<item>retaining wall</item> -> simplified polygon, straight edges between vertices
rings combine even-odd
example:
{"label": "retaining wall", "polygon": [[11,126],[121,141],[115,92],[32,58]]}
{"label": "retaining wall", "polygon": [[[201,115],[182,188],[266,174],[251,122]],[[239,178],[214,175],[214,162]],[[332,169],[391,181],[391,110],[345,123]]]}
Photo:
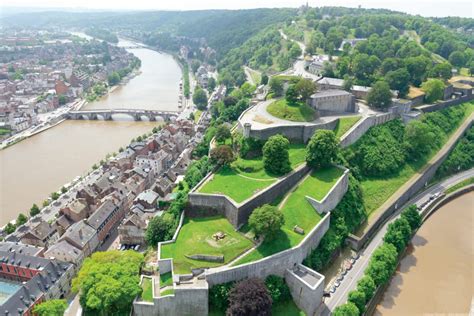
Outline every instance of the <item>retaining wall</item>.
{"label": "retaining wall", "polygon": [[379,114],[368,116],[364,118],[358,122],[347,132],[341,137],[340,144],[342,148],[348,147],[354,143],[366,133],[368,129],[374,126],[378,125],[383,124],[398,117],[398,113],[389,112],[391,113],[387,113]]}
{"label": "retaining wall", "polygon": [[456,146],[457,142],[473,124],[473,113],[468,119],[467,125],[464,121],[455,142],[454,140],[447,148],[443,147],[440,151],[444,151],[442,155],[438,157],[437,161],[427,163],[429,164],[418,178],[414,180],[410,187],[384,209],[379,211],[376,219],[375,220],[361,237],[351,235],[347,240],[351,247],[358,251],[362,248],[379,229],[383,224],[390,217],[411,198],[415,194],[423,188],[428,185],[429,182],[435,174],[438,168],[447,157],[453,148]]}
{"label": "retaining wall", "polygon": [[297,246],[275,254],[257,261],[244,264],[234,267],[223,267],[210,269],[206,270],[206,279],[210,287],[217,284],[240,280],[247,278],[255,277],[263,279],[272,274],[284,277],[285,273],[287,269],[293,269],[295,265],[301,263],[307,257],[310,252],[318,246],[321,239],[329,228],[330,220],[330,213],[328,213],[320,221]]}
{"label": "retaining wall", "polygon": [[308,201],[319,214],[327,213],[335,208],[347,191],[349,182],[349,170],[345,168],[337,166],[344,170],[344,174],[340,177],[336,183],[321,201],[319,201],[309,196],[304,196]]}
{"label": "retaining wall", "polygon": [[[222,215],[226,217],[233,226],[237,228],[246,223],[250,215],[254,209],[264,204],[270,203],[280,196],[286,193],[310,171],[310,168],[304,164],[293,171],[287,176],[278,180],[270,186],[239,204],[238,204],[228,197],[220,194],[211,194],[199,193],[194,190],[188,194],[188,206],[186,215],[190,217],[206,216],[211,215]],[[213,175],[209,174],[201,183],[195,187],[198,188]]]}
{"label": "retaining wall", "polygon": [[468,95],[449,100],[444,101],[433,104],[418,106],[417,109],[422,111],[426,113],[441,110],[451,106],[456,105],[473,100],[474,100],[474,95],[473,94],[469,95]]}

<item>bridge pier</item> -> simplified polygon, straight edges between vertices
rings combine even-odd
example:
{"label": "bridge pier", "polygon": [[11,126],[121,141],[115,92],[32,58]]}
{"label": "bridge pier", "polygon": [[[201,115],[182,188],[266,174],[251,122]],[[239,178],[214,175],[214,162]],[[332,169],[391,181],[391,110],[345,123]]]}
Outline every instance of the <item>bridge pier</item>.
{"label": "bridge pier", "polygon": [[141,121],[141,117],[140,113],[136,113],[135,115],[134,113],[134,117],[135,121]]}

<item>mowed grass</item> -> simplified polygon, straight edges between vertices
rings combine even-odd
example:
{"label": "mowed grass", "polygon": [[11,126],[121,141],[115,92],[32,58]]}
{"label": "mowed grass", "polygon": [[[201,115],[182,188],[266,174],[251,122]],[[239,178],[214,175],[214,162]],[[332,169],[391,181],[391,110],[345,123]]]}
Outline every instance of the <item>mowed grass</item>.
{"label": "mowed grass", "polygon": [[361,116],[354,116],[352,117],[343,117],[339,118],[339,120],[334,131],[335,134],[338,139],[344,135],[352,126],[360,120]]}
{"label": "mowed grass", "polygon": [[[244,201],[260,191],[266,188],[272,184],[277,180],[277,176],[269,173],[265,170],[262,157],[247,159],[239,158],[229,167],[225,167],[221,168],[214,174],[212,179],[204,184],[198,191],[202,193],[217,194],[222,194],[232,198],[235,202],[239,203]],[[305,161],[306,150],[304,144],[291,144],[289,151],[290,164],[293,169]]]}
{"label": "mowed grass", "polygon": [[[239,259],[234,265],[255,261],[290,248],[295,246],[300,243],[316,224],[320,221],[321,217],[306,199],[306,195],[320,201],[327,194],[344,172],[340,169],[335,167],[331,167],[323,170],[314,171],[301,182],[284,198],[279,207],[285,218],[285,222],[281,230],[274,239],[268,241],[264,241],[261,245],[244,257]],[[301,235],[294,232],[292,228],[296,225],[304,229],[305,234]]]}
{"label": "mowed grass", "polygon": [[141,298],[142,300],[148,302],[152,302],[153,300],[152,282],[151,278],[143,278],[141,285],[142,289]]}
{"label": "mowed grass", "polygon": [[[163,245],[162,244],[160,258],[173,258],[174,272],[179,274],[190,273],[192,268],[213,267],[225,264],[253,246],[252,242],[241,234],[235,231],[234,227],[224,217],[216,216],[218,217],[197,218],[195,219],[185,218],[184,222],[177,239],[175,243]],[[196,255],[194,254],[215,255],[224,255],[224,263],[201,261],[186,258],[185,255]],[[211,236],[218,232],[222,232],[227,235],[223,240],[215,241]]]}
{"label": "mowed grass", "polygon": [[285,99],[281,99],[273,102],[267,108],[267,112],[276,117],[287,120],[291,121],[302,122],[309,122],[315,120],[315,110],[303,102],[299,102],[294,105],[288,105]]}
{"label": "mowed grass", "polygon": [[171,286],[173,283],[172,277],[172,273],[171,272],[167,272],[169,273],[160,274],[160,288],[168,286]]}
{"label": "mowed grass", "polygon": [[306,314],[301,310],[297,307],[293,300],[287,300],[289,301],[280,302],[272,306],[272,315],[275,316],[306,316]]}

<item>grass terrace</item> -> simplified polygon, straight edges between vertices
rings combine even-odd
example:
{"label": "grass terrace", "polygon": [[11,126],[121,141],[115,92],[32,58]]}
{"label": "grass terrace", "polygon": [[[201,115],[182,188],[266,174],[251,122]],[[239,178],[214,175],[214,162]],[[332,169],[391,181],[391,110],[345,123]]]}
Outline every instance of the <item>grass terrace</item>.
{"label": "grass terrace", "polygon": [[338,122],[334,131],[335,134],[338,139],[344,135],[347,131],[361,119],[361,116],[353,116],[349,117],[340,117]]}
{"label": "grass terrace", "polygon": [[142,291],[141,295],[141,299],[146,302],[153,302],[153,294],[152,283],[152,279],[148,277],[144,277],[142,280],[141,286],[143,291]]}
{"label": "grass terrace", "polygon": [[[197,191],[201,193],[218,194],[223,194],[231,198],[238,203],[242,202],[274,183],[277,179],[277,177],[269,173],[264,169],[262,156],[257,158],[247,159],[239,158],[229,167],[224,167],[220,169],[214,174],[212,179],[203,184]],[[289,155],[292,169],[305,162],[305,146],[302,144],[290,144]]]}
{"label": "grass terrace", "polygon": [[162,287],[171,286],[173,283],[172,274],[171,272],[167,272],[169,273],[160,274],[160,288]]}
{"label": "grass terrace", "polygon": [[[216,216],[218,217],[197,218],[195,219],[185,218],[184,222],[177,239],[175,243],[167,244],[161,246],[161,251],[160,258],[173,258],[174,272],[178,274],[190,273],[191,269],[205,267],[213,267],[225,264],[253,246],[253,242],[245,237],[240,233],[235,231],[234,227],[224,217]],[[210,262],[190,259],[185,256],[196,255],[196,254],[207,255],[224,255],[224,263]],[[217,241],[212,236],[219,232],[225,233],[226,237]]]}
{"label": "grass terrace", "polygon": [[[239,259],[234,265],[237,265],[258,260],[298,245],[302,241],[306,235],[322,218],[311,205],[304,196],[309,196],[321,201],[343,174],[342,170],[336,167],[331,167],[326,169],[314,171],[300,182],[291,192],[289,192],[279,205],[279,209],[284,214],[285,222],[280,232],[273,240],[265,241],[258,247],[245,256]],[[305,235],[299,234],[293,231],[295,224],[304,229]]]}
{"label": "grass terrace", "polygon": [[314,121],[315,117],[315,110],[303,102],[299,102],[294,105],[288,105],[286,99],[279,99],[270,104],[267,108],[267,112],[276,117],[279,118],[291,121],[300,122],[309,122]]}

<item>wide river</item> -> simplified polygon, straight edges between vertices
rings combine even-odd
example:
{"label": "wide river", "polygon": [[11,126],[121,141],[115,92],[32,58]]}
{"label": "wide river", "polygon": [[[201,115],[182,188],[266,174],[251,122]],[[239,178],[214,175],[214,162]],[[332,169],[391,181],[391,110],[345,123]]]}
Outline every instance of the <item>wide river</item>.
{"label": "wide river", "polygon": [[[0,227],[17,217],[20,212],[27,213],[33,203],[40,204],[51,192],[56,191],[64,184],[69,182],[79,175],[85,174],[93,164],[104,158],[107,153],[116,152],[121,146],[125,146],[132,138],[150,131],[158,123],[125,121],[66,121],[57,126],[8,148],[0,151]],[[177,111],[178,107],[179,82],[181,78],[181,70],[171,55],[159,53],[148,49],[128,49],[142,60],[141,73],[125,85],[117,88],[110,95],[90,104],[83,109],[124,108],[151,109]],[[121,41],[118,45],[130,47],[131,42]]]}
{"label": "wide river", "polygon": [[468,315],[474,294],[474,273],[473,269],[474,257],[474,191],[456,199],[436,211],[419,230],[413,239],[407,255],[403,258],[396,274],[392,279],[374,315]]}

